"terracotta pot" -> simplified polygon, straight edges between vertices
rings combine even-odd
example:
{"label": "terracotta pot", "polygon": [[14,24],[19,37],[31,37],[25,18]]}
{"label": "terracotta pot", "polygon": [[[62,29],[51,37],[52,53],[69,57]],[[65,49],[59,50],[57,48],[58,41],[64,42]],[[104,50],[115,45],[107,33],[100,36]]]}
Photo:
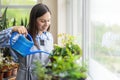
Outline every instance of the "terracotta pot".
{"label": "terracotta pot", "polygon": [[16,77],[12,77],[7,80],[16,80]]}
{"label": "terracotta pot", "polygon": [[4,79],[3,78],[4,73],[0,72],[0,80]]}
{"label": "terracotta pot", "polygon": [[11,76],[12,76],[12,70],[7,70],[9,71],[4,72],[3,78],[7,78]]}
{"label": "terracotta pot", "polygon": [[8,71],[9,67],[7,66],[3,66],[1,69],[2,72],[4,72]]}

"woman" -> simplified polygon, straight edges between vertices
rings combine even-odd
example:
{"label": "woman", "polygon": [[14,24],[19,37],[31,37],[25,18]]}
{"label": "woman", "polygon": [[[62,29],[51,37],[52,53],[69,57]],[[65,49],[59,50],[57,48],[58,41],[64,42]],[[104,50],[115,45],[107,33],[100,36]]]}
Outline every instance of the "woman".
{"label": "woman", "polygon": [[17,32],[21,34],[27,35],[28,33],[32,36],[34,43],[34,47],[33,45],[32,50],[36,50],[41,49],[39,50],[45,51],[49,53],[53,50],[53,39],[52,35],[49,31],[51,22],[50,23],[51,17],[51,13],[49,9],[45,4],[40,3],[33,6],[33,7],[31,11],[30,16],[28,27],[28,28],[27,30],[24,26],[20,26],[12,27],[8,29],[4,30],[0,32],[0,47],[9,47],[11,51],[13,57],[17,60],[19,64],[19,68],[18,73],[16,79],[17,80],[37,80],[37,77],[35,73],[34,75],[34,69],[35,67],[34,62],[39,60],[42,64],[44,66],[46,66],[49,61],[49,54],[41,53],[37,53],[29,55],[28,55],[25,57],[23,57],[18,53],[12,50],[10,47],[9,39],[10,39],[12,31],[13,32]]}

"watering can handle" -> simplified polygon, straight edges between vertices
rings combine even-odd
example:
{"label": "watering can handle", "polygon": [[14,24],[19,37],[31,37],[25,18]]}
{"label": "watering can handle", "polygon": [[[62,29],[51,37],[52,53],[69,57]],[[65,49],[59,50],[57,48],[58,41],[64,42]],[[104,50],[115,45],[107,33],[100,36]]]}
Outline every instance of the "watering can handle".
{"label": "watering can handle", "polygon": [[[10,44],[12,47],[12,40],[15,35],[20,34],[17,32],[13,32],[10,39]],[[29,35],[31,34],[27,34],[27,36],[30,40],[31,41],[33,42],[33,40],[31,36]]]}

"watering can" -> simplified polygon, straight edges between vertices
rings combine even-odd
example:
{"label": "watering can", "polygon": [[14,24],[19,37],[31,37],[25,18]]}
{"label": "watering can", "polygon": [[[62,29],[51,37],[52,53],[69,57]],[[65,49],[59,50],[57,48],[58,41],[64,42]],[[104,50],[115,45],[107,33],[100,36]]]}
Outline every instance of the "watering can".
{"label": "watering can", "polygon": [[[30,34],[27,34],[27,38],[24,35],[20,34],[18,32],[13,32],[10,39],[10,45],[13,50],[17,51],[20,54],[24,57],[31,54],[40,53],[42,52],[46,54],[49,54],[49,53],[41,50],[37,50],[37,51],[30,51],[30,49],[34,46],[34,43],[32,37],[30,36]],[[17,37],[16,39],[15,37]],[[28,38],[28,39],[27,39]]]}

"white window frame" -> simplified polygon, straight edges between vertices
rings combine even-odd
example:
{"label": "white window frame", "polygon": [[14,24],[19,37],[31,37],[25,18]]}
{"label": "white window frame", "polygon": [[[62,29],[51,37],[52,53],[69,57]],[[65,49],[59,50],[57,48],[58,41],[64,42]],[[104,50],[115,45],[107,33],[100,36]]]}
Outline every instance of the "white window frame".
{"label": "white window frame", "polygon": [[[66,32],[70,34],[75,35],[77,34],[79,29],[83,29],[79,31],[82,31],[82,47],[81,45],[82,49],[83,55],[82,59],[84,59],[81,61],[86,62],[87,59],[88,61],[89,56],[88,52],[89,54],[89,41],[90,43],[89,36],[89,18],[88,20],[89,16],[89,12],[88,14],[89,10],[88,7],[89,5],[87,4],[89,4],[87,0],[67,0],[67,4],[68,2],[67,7],[67,11],[65,11],[69,13],[67,14],[66,12],[67,16],[67,24],[66,29],[67,27]],[[79,21],[80,19],[78,18],[82,18],[81,21]],[[81,3],[81,7],[80,5]],[[78,8],[79,7],[81,8]]]}

